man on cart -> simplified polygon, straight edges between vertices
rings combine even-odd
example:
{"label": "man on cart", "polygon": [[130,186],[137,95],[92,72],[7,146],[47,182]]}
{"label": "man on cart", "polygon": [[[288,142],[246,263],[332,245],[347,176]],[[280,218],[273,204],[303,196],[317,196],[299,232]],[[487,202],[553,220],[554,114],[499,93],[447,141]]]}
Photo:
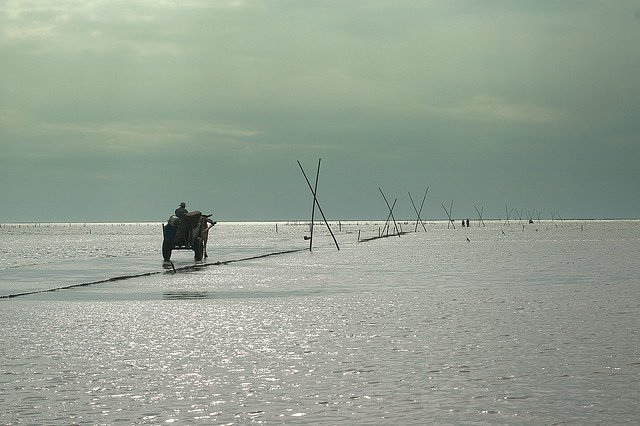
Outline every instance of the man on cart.
{"label": "man on cart", "polygon": [[181,250],[186,249],[194,251],[194,257],[196,261],[201,261],[204,257],[208,257],[206,250],[209,229],[217,223],[210,219],[211,214],[205,215],[196,210],[188,212],[186,208],[186,203],[182,202],[179,208],[175,209],[175,214],[170,217],[167,224],[163,224],[163,242],[162,249],[164,261],[169,261],[171,257],[171,252],[175,249]]}

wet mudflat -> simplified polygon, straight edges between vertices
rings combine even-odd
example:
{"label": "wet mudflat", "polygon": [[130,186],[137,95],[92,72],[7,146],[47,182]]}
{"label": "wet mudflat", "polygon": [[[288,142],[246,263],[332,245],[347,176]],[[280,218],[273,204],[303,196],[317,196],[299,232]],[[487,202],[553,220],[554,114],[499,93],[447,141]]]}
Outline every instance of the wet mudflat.
{"label": "wet mudflat", "polygon": [[[81,235],[82,229],[42,229],[19,233],[1,227],[0,240],[20,238],[20,251],[2,251],[0,290],[7,293],[17,288],[50,286],[137,271],[155,274],[70,289],[0,300],[3,329],[0,372],[1,423],[165,423],[245,423],[250,422],[330,424],[343,420],[353,423],[621,423],[635,421],[640,414],[635,402],[640,397],[639,280],[640,222],[563,222],[522,225],[492,222],[486,227],[450,230],[441,222],[427,224],[427,231],[358,244],[357,232],[369,237],[377,233],[377,223],[346,223],[338,236],[342,250],[336,251],[328,234],[317,230],[318,249],[231,263],[199,267],[173,274],[162,265],[156,225],[140,224],[121,232],[107,224]],[[211,236],[208,263],[305,247],[306,226],[283,224],[245,224],[221,224]],[[175,265],[195,264],[188,251],[174,254]]]}

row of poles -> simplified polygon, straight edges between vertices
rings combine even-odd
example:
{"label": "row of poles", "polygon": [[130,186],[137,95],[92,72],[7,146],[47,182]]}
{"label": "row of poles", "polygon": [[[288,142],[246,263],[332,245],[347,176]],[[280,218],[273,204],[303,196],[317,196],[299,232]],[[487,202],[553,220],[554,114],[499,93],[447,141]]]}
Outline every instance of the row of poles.
{"label": "row of poles", "polygon": [[[340,250],[339,245],[335,236],[322,209],[318,199],[317,192],[321,161],[319,157],[317,168],[315,181],[313,187],[299,159],[297,163],[304,177],[310,191],[313,197],[311,218],[310,227],[309,246],[309,250],[312,251],[313,243],[313,238],[315,218],[315,211],[317,207],[332,238],[337,249]],[[400,237],[403,233],[399,227],[393,213],[393,210],[397,202],[397,197],[391,205],[381,188],[378,188],[389,210],[387,218],[381,234],[388,230],[392,221],[394,226],[395,234]],[[419,211],[417,208],[410,193],[408,193],[417,216],[417,220],[415,226],[416,231],[420,222],[426,232],[426,227],[420,216],[426,199],[429,187],[425,192]]]}
{"label": "row of poles", "polygon": [[[321,162],[320,157],[318,161],[315,181],[313,187],[300,161],[297,162],[313,197],[312,209],[310,227],[309,250],[312,251],[313,241],[313,236],[315,217],[315,209],[317,207],[329,232],[332,237],[337,249],[340,250],[337,240],[331,228],[321,207],[317,196],[317,192]],[[389,203],[388,199],[380,187],[379,191],[389,211],[385,224],[379,236],[389,232],[391,223],[393,223],[395,235],[399,237],[404,233],[398,225],[393,213],[395,207],[398,199],[394,199],[393,203]],[[416,233],[420,224],[426,233],[427,230],[425,224],[421,216],[424,205],[428,195],[429,187],[425,190],[419,209],[416,205],[410,192],[407,193],[417,217],[414,228]],[[508,225],[511,217],[514,213],[522,223],[523,211],[505,206],[506,218],[505,225]],[[455,223],[453,219],[453,199],[448,208],[442,202],[441,205],[445,213],[449,220],[447,227],[451,226],[455,229]],[[540,223],[541,212],[535,209],[532,211],[528,209],[526,219],[532,224],[535,215]],[[479,218],[479,222],[482,226],[486,226],[483,219],[484,206],[478,207],[474,204],[473,206],[477,213]],[[551,210],[551,216],[552,220],[557,219],[563,220],[557,210]]]}

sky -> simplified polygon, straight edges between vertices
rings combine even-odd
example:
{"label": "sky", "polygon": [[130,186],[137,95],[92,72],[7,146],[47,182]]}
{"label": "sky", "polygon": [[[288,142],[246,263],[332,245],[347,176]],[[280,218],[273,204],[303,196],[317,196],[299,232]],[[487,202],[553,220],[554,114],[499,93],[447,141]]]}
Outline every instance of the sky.
{"label": "sky", "polygon": [[300,161],[313,185],[318,162],[322,158],[317,196],[327,220],[386,219],[388,210],[378,188],[383,190],[397,218],[416,218],[408,193],[418,205],[429,187],[422,218],[445,218],[443,207],[453,202],[453,218],[478,218],[473,205],[483,209],[484,218],[505,218],[505,210],[540,213],[542,218],[625,218],[640,218],[640,0],[522,0],[313,0],[105,0],[0,1],[0,222],[91,222],[164,221],[183,200],[189,209],[212,213],[217,220],[309,220],[313,198],[296,161]]}

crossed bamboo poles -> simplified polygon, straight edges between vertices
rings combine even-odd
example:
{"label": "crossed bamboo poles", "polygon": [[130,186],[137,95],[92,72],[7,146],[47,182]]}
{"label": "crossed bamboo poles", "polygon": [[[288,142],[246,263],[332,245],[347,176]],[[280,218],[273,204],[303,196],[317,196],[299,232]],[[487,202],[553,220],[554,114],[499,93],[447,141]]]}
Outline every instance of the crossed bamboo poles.
{"label": "crossed bamboo poles", "polygon": [[[327,228],[332,237],[337,249],[340,250],[339,245],[335,236],[321,207],[317,195],[321,160],[319,157],[314,186],[312,186],[303,167],[298,160],[297,162],[313,197],[309,240],[310,240],[309,250],[311,251],[313,246],[313,237],[315,213],[316,205],[320,212]],[[505,206],[505,210],[506,216],[505,225],[509,225],[513,212],[521,224],[523,216],[529,223],[533,223],[534,215],[540,223],[540,210],[528,210],[525,217],[523,209],[519,210]],[[390,227],[390,220],[393,221],[395,234],[400,237],[402,233],[396,221],[393,211],[398,200],[396,197],[391,205],[386,196],[379,186],[379,191],[382,196],[389,211],[382,233]],[[407,193],[417,218],[414,227],[414,232],[417,232],[419,223],[426,233],[427,229],[421,215],[429,190],[429,186],[426,189],[419,209],[418,209],[410,192]],[[449,210],[442,202],[441,205],[448,219],[447,229],[451,227],[456,229],[453,217],[453,200],[451,200]],[[484,206],[478,207],[474,204],[472,204],[478,215],[478,221],[479,225],[486,226],[483,218]],[[551,210],[551,218],[552,222],[556,218],[563,220],[557,210]]]}
{"label": "crossed bamboo poles", "polygon": [[317,198],[317,190],[320,168],[321,160],[319,157],[318,162],[317,171],[315,183],[315,187],[312,188],[311,184],[299,160],[297,162],[313,196],[312,213],[310,229],[310,243],[309,250],[312,251],[313,237],[314,218],[315,210],[315,206],[317,206],[330,233],[333,239],[337,249],[340,250],[338,243],[324,214]]}

